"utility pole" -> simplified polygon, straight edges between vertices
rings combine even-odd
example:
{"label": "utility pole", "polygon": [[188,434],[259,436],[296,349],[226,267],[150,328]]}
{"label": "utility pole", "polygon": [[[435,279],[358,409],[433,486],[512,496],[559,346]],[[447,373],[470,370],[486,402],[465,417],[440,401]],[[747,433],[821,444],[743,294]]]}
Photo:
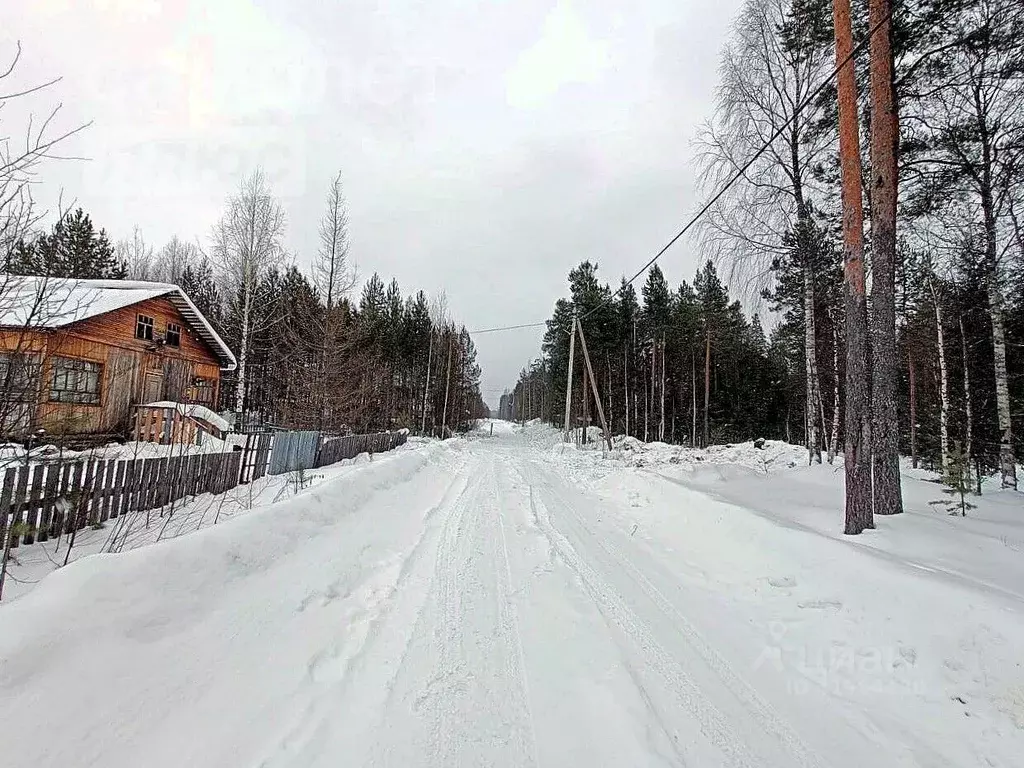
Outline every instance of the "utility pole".
{"label": "utility pole", "polygon": [[595,402],[601,422],[606,443],[609,451],[613,450],[611,436],[597,387],[582,327],[577,318],[575,318],[575,329],[579,333],[581,346],[585,361],[586,366],[587,376],[590,382]]}
{"label": "utility pole", "polygon": [[430,386],[430,371],[432,358],[433,336],[434,336],[432,329],[429,335],[428,354],[426,374],[426,380],[424,390],[421,420],[421,435],[425,435],[425,427],[427,408],[428,397]]}
{"label": "utility pole", "polygon": [[575,344],[577,315],[574,310],[570,335],[570,346],[567,379],[564,418],[564,442],[569,442],[570,419],[573,371],[574,363]]}
{"label": "utility pole", "polygon": [[447,416],[449,397],[451,378],[453,339],[449,338],[449,345],[446,379],[443,413],[441,432],[440,437],[444,440],[447,423]]}

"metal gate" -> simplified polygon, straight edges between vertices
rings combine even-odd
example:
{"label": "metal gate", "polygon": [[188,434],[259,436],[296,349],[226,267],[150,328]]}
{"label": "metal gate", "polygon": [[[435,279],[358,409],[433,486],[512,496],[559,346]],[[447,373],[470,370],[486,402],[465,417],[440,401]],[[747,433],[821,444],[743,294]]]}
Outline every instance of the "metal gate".
{"label": "metal gate", "polygon": [[301,469],[309,469],[315,467],[320,443],[320,431],[285,431],[274,434],[270,457],[269,474],[276,475]]}

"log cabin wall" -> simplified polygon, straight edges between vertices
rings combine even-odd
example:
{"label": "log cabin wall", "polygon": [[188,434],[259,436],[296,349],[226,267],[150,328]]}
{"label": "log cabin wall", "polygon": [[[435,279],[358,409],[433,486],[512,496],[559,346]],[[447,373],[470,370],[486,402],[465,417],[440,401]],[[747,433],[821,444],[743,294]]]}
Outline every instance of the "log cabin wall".
{"label": "log cabin wall", "polygon": [[[30,352],[42,356],[38,408],[31,428],[43,427],[49,435],[113,434],[127,432],[135,405],[152,400],[194,400],[198,394],[212,392],[215,404],[220,376],[220,360],[214,352],[192,329],[168,298],[154,298],[52,331],[0,330],[0,350]],[[103,365],[99,404],[81,404],[52,401],[49,395],[55,357],[62,357],[98,363]],[[153,319],[154,340],[136,339],[136,325],[139,314]],[[169,323],[180,327],[180,342],[177,347],[157,341],[166,337]],[[196,377],[204,379],[205,387],[193,387]]]}

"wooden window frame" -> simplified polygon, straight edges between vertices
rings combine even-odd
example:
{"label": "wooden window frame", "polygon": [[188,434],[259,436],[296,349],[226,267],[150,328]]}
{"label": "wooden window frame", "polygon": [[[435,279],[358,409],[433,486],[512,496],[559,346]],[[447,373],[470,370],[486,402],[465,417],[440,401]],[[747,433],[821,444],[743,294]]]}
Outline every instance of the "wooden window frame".
{"label": "wooden window frame", "polygon": [[[170,347],[180,348],[181,344],[182,327],[181,324],[175,323],[168,323],[165,332],[165,344]],[[174,340],[172,343],[172,334],[174,334]]]}
{"label": "wooden window frame", "polygon": [[[60,356],[56,356],[51,359],[48,392],[49,402],[62,404],[95,407],[102,407],[104,368],[104,363],[92,360]],[[79,387],[77,380],[81,378],[83,373],[95,373],[95,389]],[[75,374],[75,384],[73,388],[69,388],[71,374]],[[57,384],[59,376],[63,376],[63,387],[58,389]]]}
{"label": "wooden window frame", "polygon": [[155,336],[155,318],[151,316],[140,313],[136,315],[135,339],[152,342]]}
{"label": "wooden window frame", "polygon": [[[42,377],[42,360],[40,355],[34,353],[10,351],[0,352],[0,395],[13,402],[36,402]],[[11,366],[14,366],[14,371],[10,372]]]}

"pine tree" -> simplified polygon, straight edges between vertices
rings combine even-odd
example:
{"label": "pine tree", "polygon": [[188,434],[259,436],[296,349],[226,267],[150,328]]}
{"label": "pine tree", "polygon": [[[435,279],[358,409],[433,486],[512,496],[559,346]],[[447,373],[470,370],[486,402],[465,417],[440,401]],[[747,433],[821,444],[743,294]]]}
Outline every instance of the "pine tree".
{"label": "pine tree", "polygon": [[81,279],[125,279],[127,272],[125,265],[116,259],[115,250],[104,230],[96,231],[91,218],[80,207],[73,212],[69,212],[54,225],[49,233],[42,233],[33,240],[19,242],[7,270],[16,274],[44,275],[51,277]]}

